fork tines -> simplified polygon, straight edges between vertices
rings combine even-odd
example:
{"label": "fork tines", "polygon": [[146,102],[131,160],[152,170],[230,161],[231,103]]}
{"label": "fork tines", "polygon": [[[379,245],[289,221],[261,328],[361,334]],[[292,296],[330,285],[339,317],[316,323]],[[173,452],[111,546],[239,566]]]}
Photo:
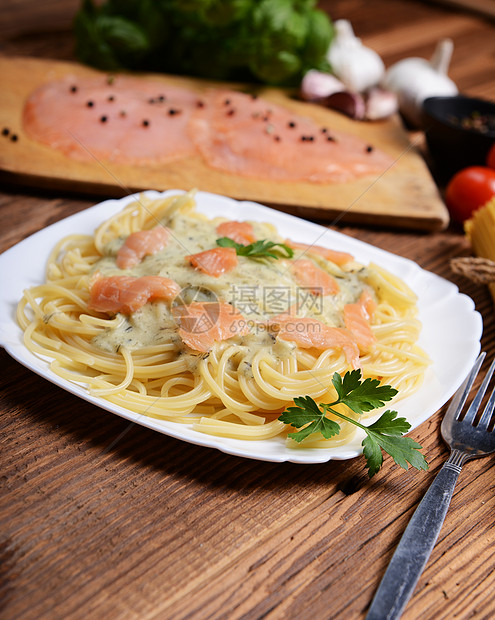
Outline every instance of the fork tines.
{"label": "fork tines", "polygon": [[495,370],[495,358],[487,372],[480,387],[476,393],[467,411],[463,414],[463,409],[472,387],[486,354],[482,352],[477,359],[471,371],[461,387],[456,394],[451,403],[445,416],[472,425],[481,430],[487,430],[493,415],[495,408],[495,389],[491,394],[483,412],[477,423],[475,422],[478,411],[479,410]]}

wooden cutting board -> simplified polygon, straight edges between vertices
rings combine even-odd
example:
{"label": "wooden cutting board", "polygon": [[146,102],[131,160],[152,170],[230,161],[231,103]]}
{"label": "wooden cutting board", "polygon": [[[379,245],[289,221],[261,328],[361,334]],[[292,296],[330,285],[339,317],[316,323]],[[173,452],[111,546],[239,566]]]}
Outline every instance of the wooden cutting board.
{"label": "wooden cutting board", "polygon": [[[30,140],[22,130],[22,112],[25,101],[33,90],[44,83],[67,75],[90,76],[96,73],[93,69],[74,63],[27,58],[0,57],[0,127],[10,129],[10,136],[0,135],[0,173],[4,178],[41,187],[117,196],[144,189],[198,189],[268,204],[299,215],[334,221],[387,225],[428,230],[441,230],[448,224],[448,214],[426,165],[417,148],[411,142],[397,117],[377,122],[359,122],[317,105],[294,100],[284,90],[262,87],[257,94],[328,126],[358,135],[367,142],[389,153],[396,163],[380,177],[369,176],[349,183],[326,184],[302,182],[277,182],[248,178],[212,169],[198,156],[159,166],[127,166],[106,162],[80,162],[69,159],[60,152]],[[201,80],[172,76],[154,75],[153,78],[171,84],[186,86],[199,92],[215,84]],[[13,132],[19,137],[16,141],[9,139]]]}

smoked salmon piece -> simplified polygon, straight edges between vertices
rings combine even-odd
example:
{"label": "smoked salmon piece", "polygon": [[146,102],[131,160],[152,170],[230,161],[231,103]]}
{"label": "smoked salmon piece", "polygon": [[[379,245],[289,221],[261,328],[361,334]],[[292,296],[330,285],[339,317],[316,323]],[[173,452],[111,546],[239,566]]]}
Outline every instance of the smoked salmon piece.
{"label": "smoked salmon piece", "polygon": [[354,135],[339,132],[328,126],[321,126],[311,119],[296,114],[289,109],[255,96],[230,90],[212,89],[204,98],[205,105],[193,112],[189,126],[190,135],[206,162],[214,168],[243,176],[274,181],[303,181],[319,183],[347,182],[368,175],[378,176],[393,164],[392,158],[382,151],[373,147]]}
{"label": "smoked salmon piece", "polygon": [[363,351],[369,350],[375,342],[376,338],[370,326],[370,320],[376,305],[369,292],[365,290],[357,303],[346,304],[343,311],[344,319],[344,323],[346,327],[352,334],[359,348]]}
{"label": "smoked salmon piece", "polygon": [[326,248],[322,246],[296,242],[289,239],[286,239],[284,243],[293,249],[298,249],[302,251],[319,255],[328,260],[340,266],[344,265],[354,260],[354,256],[346,252],[338,251]]}
{"label": "smoked salmon piece", "polygon": [[123,75],[118,75],[110,79],[105,76],[86,78],[68,76],[61,80],[48,82],[32,93],[25,105],[23,113],[23,124],[28,137],[63,152],[66,156],[83,161],[105,160],[120,164],[137,165],[158,165],[189,156],[197,152],[186,130],[190,116],[198,102],[198,97],[192,90],[165,84],[161,81]]}
{"label": "smoked salmon piece", "polygon": [[215,342],[227,340],[235,336],[246,335],[249,331],[249,327],[245,318],[232,306],[225,302],[194,302],[187,305],[175,306],[172,310],[173,315],[179,323],[179,334],[184,344],[196,351],[207,352],[212,348]]}
{"label": "smoked salmon piece", "polygon": [[218,247],[184,257],[191,263],[191,265],[207,275],[218,277],[223,274],[232,270],[237,266],[238,260],[235,248],[227,247]]}
{"label": "smoked salmon piece", "polygon": [[137,277],[121,275],[123,276],[98,277],[93,281],[90,290],[89,308],[100,312],[131,314],[150,301],[159,299],[171,300],[181,291],[180,286],[174,281],[168,278],[159,276],[149,276]]}
{"label": "smoked salmon piece", "polygon": [[364,289],[359,299],[359,303],[363,308],[367,315],[368,321],[372,318],[377,306],[377,304],[368,289]]}
{"label": "smoked salmon piece", "polygon": [[312,294],[324,296],[324,295],[335,294],[339,292],[339,286],[335,278],[316,265],[311,260],[302,258],[296,260],[291,263],[291,272],[298,285],[304,288],[309,289]]}
{"label": "smoked salmon piece", "polygon": [[220,224],[216,227],[216,231],[220,237],[227,237],[233,240],[237,243],[245,245],[248,245],[252,243],[256,240],[252,226],[249,222],[231,221],[227,221]]}
{"label": "smoked salmon piece", "polygon": [[301,318],[293,316],[291,312],[278,315],[269,321],[269,326],[278,330],[278,337],[283,340],[294,342],[301,348],[314,348],[319,350],[323,350],[335,348],[343,350],[349,364],[355,369],[360,367],[359,350],[357,345],[352,335],[345,329],[329,326],[318,320],[313,318]]}
{"label": "smoked salmon piece", "polygon": [[131,233],[118,251],[116,260],[117,266],[121,269],[129,269],[140,263],[145,256],[151,255],[165,247],[169,239],[170,235],[169,231],[163,226],[158,226],[150,230],[144,230]]}
{"label": "smoked salmon piece", "polygon": [[23,128],[29,138],[62,152],[68,157],[82,161],[106,161],[122,165],[153,166],[200,155],[208,165],[221,171],[264,180],[279,181],[301,181],[319,183],[347,182],[368,175],[380,175],[393,164],[392,158],[353,135],[339,132],[332,127],[319,125],[311,119],[294,113],[290,109],[245,93],[222,89],[212,89],[199,96],[191,89],[164,83],[158,79],[120,74],[116,76],[81,77],[69,76],[43,84],[29,96],[23,110]]}

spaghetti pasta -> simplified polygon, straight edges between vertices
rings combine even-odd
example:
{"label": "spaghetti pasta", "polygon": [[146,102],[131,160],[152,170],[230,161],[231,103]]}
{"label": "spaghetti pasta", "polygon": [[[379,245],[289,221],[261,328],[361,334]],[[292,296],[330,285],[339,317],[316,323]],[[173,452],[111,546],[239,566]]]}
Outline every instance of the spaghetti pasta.
{"label": "spaghetti pasta", "polygon": [[[188,258],[217,248],[218,228],[226,218],[209,219],[195,210],[194,192],[154,199],[143,196],[100,225],[93,236],[73,235],[61,240],[49,255],[45,283],[25,291],[17,310],[17,321],[23,330],[26,348],[50,361],[52,371],[63,378],[85,384],[90,393],[138,414],[194,426],[197,431],[224,437],[257,440],[286,435],[290,429],[277,418],[297,396],[308,395],[321,402],[331,402],[336,397],[331,381],[333,374],[360,367],[363,377],[379,378],[397,389],[401,398],[418,390],[429,360],[417,343],[421,327],[417,317],[416,296],[403,281],[374,263],[364,267],[349,256],[342,265],[322,256],[322,247],[298,245],[281,257],[240,255],[219,275],[209,275],[205,262],[200,270]],[[127,270],[117,267],[117,256],[132,234],[159,226],[165,226],[170,235],[166,245],[148,254],[142,251],[139,261]],[[317,448],[340,445],[350,440],[356,427],[341,420],[341,434],[328,440],[317,436],[304,441],[304,446]],[[272,224],[249,222],[254,238],[284,244]],[[312,265],[301,285],[293,264]],[[138,309],[129,310],[127,294],[141,295]],[[99,293],[112,297],[112,310],[106,310]],[[156,281],[174,282],[166,289],[155,290]],[[124,275],[132,286],[129,290],[118,287]],[[331,293],[318,282],[335,281]],[[316,278],[307,285],[308,273]],[[136,293],[136,282],[143,284]]]}

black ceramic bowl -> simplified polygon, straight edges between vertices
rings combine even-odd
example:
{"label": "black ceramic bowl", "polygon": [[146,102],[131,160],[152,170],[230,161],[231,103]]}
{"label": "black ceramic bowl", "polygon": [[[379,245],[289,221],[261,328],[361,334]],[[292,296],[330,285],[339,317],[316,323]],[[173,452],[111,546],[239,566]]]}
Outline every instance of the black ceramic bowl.
{"label": "black ceramic bowl", "polygon": [[[428,149],[432,159],[434,170],[442,180],[447,181],[454,173],[463,168],[474,165],[486,165],[486,159],[489,149],[495,142],[495,102],[461,95],[456,96],[430,97],[423,102],[423,126]],[[478,123],[480,118],[486,121],[487,130],[483,132],[473,126]]]}

